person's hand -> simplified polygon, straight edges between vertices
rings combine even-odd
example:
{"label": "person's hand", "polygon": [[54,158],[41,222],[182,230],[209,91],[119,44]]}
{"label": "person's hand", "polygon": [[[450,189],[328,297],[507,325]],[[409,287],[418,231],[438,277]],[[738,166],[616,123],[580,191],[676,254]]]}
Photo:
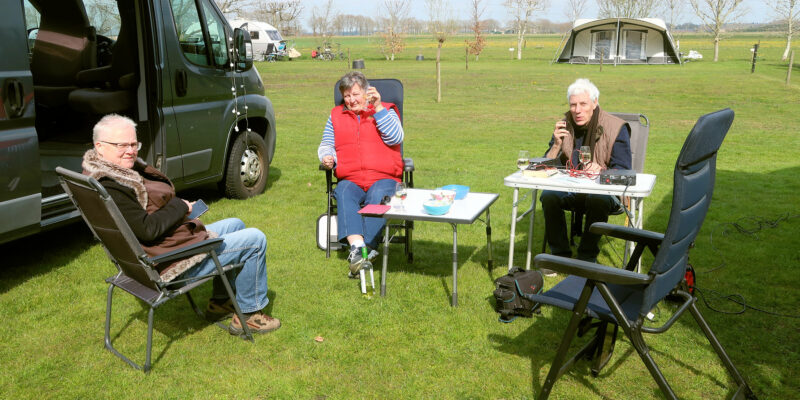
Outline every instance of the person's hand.
{"label": "person's hand", "polygon": [[381,96],[375,87],[370,86],[367,91],[366,94],[367,103],[373,105],[376,112],[384,109],[381,102]]}
{"label": "person's hand", "polygon": [[334,164],[334,157],[330,155],[327,155],[323,157],[322,162],[323,167],[329,170],[333,168]]}
{"label": "person's hand", "polygon": [[602,172],[602,167],[597,163],[593,162],[589,162],[583,165],[583,170],[589,172],[598,174]]}
{"label": "person's hand", "polygon": [[187,215],[191,214],[192,210],[192,209],[194,202],[190,202],[184,199],[181,200],[187,205],[188,209],[187,213],[185,214]]}
{"label": "person's hand", "polygon": [[566,129],[567,123],[565,120],[561,120],[555,123],[555,128],[553,134],[554,139],[553,148],[560,149],[564,139],[570,132]]}

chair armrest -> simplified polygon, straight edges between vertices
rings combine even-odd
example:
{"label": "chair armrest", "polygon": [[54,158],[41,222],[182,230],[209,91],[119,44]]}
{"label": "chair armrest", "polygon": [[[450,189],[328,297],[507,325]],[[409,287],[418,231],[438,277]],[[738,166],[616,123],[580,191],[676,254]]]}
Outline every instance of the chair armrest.
{"label": "chair armrest", "polygon": [[412,158],[403,158],[404,167],[404,171],[408,172],[410,171],[414,171],[415,169],[414,163]]}
{"label": "chair armrest", "polygon": [[651,282],[651,276],[586,261],[552,255],[543,253],[538,255],[534,258],[535,266],[540,269],[543,268],[596,281],[622,285],[645,285]]}
{"label": "chair armrest", "polygon": [[664,234],[636,228],[627,227],[608,223],[598,222],[591,225],[589,229],[590,232],[597,234],[609,236],[635,242],[642,242],[649,246],[659,246],[664,237]]}
{"label": "chair armrest", "polygon": [[199,242],[154,257],[148,257],[148,261],[154,264],[159,264],[184,258],[197,254],[206,253],[219,247],[224,239],[218,237]]}
{"label": "chair armrest", "polygon": [[103,86],[111,79],[111,65],[79,71],[76,75],[76,81],[79,87],[84,87]]}

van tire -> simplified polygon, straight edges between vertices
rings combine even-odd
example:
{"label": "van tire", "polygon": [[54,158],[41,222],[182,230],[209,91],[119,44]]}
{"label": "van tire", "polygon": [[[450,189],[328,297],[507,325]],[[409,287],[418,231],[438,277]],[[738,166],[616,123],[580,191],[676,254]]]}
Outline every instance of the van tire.
{"label": "van tire", "polygon": [[225,196],[230,198],[245,199],[262,193],[265,189],[269,173],[269,162],[267,146],[262,137],[253,132],[246,132],[241,134],[235,139],[228,158],[225,172],[224,187]]}

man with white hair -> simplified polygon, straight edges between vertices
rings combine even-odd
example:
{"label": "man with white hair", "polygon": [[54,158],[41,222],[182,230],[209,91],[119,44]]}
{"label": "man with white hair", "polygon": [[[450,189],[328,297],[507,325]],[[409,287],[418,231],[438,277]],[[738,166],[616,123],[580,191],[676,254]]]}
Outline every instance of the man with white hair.
{"label": "man with white hair", "polygon": [[[606,169],[631,169],[630,128],[627,122],[602,110],[599,105],[599,91],[595,85],[587,79],[578,79],[566,89],[569,108],[562,119],[557,122],[545,157],[557,159],[562,163],[579,174],[591,177]],[[564,192],[543,190],[540,198],[545,219],[545,234],[552,254],[572,258],[572,252],[567,235],[564,210],[570,210],[585,214],[585,227],[577,251],[577,259],[595,262],[599,253],[599,235],[588,232],[588,228],[594,222],[607,222],[609,214],[618,209],[621,205],[616,196]],[[580,150],[582,146],[588,146],[591,153],[591,162],[581,163]]]}

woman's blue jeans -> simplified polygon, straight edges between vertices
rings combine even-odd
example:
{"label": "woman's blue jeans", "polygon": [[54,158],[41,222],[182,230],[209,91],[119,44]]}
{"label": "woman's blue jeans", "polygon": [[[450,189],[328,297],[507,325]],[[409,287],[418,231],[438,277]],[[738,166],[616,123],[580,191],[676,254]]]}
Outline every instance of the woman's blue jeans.
{"label": "woman's blue jeans", "polygon": [[376,249],[380,237],[386,222],[384,218],[363,217],[357,212],[367,204],[380,204],[384,196],[393,197],[397,181],[390,179],[382,179],[373,183],[366,192],[353,182],[346,180],[340,180],[335,187],[334,193],[337,203],[338,215],[337,219],[338,233],[338,240],[346,244],[346,237],[350,235],[362,235],[366,244],[372,249]]}
{"label": "woman's blue jeans", "polygon": [[[236,218],[229,218],[206,225],[206,230],[216,232],[224,241],[216,250],[219,261],[224,266],[230,264],[245,263],[235,278],[230,281],[236,295],[236,300],[243,313],[252,313],[262,310],[269,302],[267,295],[268,288],[267,284],[266,257],[267,240],[264,234],[256,228],[247,228],[243,222]],[[183,278],[187,278],[210,273],[216,269],[212,257],[208,257],[179,276]],[[214,284],[214,297],[221,296],[227,297],[219,281],[215,277]],[[234,274],[228,274],[229,279]]]}

